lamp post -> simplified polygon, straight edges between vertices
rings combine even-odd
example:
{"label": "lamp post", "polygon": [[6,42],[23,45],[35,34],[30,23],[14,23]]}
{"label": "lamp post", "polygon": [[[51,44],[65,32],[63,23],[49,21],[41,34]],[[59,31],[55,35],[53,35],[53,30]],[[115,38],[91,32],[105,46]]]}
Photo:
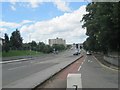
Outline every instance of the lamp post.
{"label": "lamp post", "polygon": [[[32,58],[31,53],[31,43],[30,44],[30,49],[29,47],[30,54],[30,58]],[[31,32],[29,35],[29,41],[31,42]]]}

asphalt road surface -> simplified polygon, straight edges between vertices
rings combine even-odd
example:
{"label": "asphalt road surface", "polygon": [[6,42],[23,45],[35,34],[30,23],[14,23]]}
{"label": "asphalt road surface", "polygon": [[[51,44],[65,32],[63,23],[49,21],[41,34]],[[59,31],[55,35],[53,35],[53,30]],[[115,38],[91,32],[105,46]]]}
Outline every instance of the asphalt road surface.
{"label": "asphalt road surface", "polygon": [[68,50],[66,51],[65,51],[55,55],[56,54],[50,54],[43,56],[35,58],[32,58],[30,61],[30,59],[25,61],[17,62],[2,64],[2,85],[5,86],[13,82],[21,79],[26,77],[30,75],[41,71],[51,67],[52,66],[53,66],[65,61],[66,60],[65,58],[77,57],[72,55],[73,54],[73,50]]}
{"label": "asphalt road surface", "polygon": [[[109,68],[104,67],[98,62],[93,55],[88,55],[84,54],[84,57],[80,59],[73,64],[53,77],[45,83],[39,87],[37,88],[42,88],[44,90],[44,88],[64,88],[66,90],[65,88],[67,87],[67,75],[70,73],[79,73],[81,74],[82,88],[102,88],[100,89],[105,88],[103,89],[108,88],[111,90],[118,90],[118,71],[113,70]],[[112,89],[115,88],[117,89]],[[79,63],[79,67],[78,65]]]}
{"label": "asphalt road surface", "polygon": [[80,71],[78,72],[81,73],[82,79],[82,87],[85,88],[118,88],[118,71],[115,71],[104,67],[100,65],[100,63],[93,57],[95,56],[90,55],[86,56],[84,63],[81,67]]}

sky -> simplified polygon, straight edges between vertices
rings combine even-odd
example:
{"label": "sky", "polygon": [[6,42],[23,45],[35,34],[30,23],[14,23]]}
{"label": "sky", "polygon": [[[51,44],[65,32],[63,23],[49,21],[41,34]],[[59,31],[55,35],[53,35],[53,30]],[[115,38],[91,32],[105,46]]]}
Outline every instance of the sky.
{"label": "sky", "polygon": [[82,43],[86,40],[87,36],[85,35],[86,31],[86,28],[82,28],[82,26],[83,22],[80,22],[84,14],[86,14],[86,5],[89,3],[86,1],[73,2],[62,0],[55,0],[47,2],[40,0],[42,1],[34,0],[30,0],[19,2],[15,0],[10,0],[6,2],[0,2],[0,6],[2,10],[0,17],[0,37],[4,37],[4,33],[7,33],[9,36],[10,37],[12,32],[16,30],[17,29],[19,30],[22,37],[24,43],[29,42],[33,40],[37,42],[43,42],[48,44],[48,39],[62,38],[65,39],[67,44],[78,43]]}

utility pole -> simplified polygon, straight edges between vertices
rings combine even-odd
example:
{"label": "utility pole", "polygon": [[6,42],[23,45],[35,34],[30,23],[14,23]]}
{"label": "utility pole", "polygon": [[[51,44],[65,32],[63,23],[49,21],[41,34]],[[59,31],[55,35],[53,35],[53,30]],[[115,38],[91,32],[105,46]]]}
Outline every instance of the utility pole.
{"label": "utility pole", "polygon": [[31,32],[29,35],[30,47],[29,52],[30,50],[30,58],[32,58],[31,53]]}

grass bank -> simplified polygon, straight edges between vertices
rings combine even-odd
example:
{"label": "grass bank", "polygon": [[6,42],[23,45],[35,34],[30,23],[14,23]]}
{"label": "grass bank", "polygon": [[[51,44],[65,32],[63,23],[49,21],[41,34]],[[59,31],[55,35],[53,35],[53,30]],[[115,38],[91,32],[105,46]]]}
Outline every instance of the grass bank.
{"label": "grass bank", "polygon": [[26,50],[12,50],[10,51],[6,53],[7,52],[2,52],[2,57],[8,57],[17,56],[21,56],[34,55],[40,55],[44,53],[40,52],[32,51]]}

